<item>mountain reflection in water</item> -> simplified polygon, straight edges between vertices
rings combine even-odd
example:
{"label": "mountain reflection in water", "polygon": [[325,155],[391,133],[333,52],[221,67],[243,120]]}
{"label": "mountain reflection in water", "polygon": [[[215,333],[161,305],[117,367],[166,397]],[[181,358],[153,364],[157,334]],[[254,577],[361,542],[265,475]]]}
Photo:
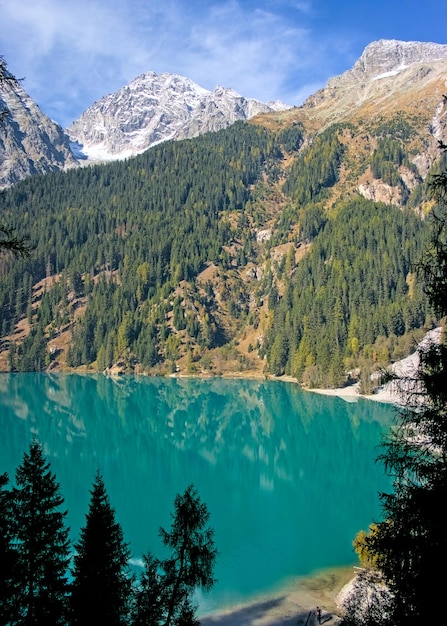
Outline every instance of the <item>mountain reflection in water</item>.
{"label": "mountain reflection in water", "polygon": [[0,472],[8,471],[12,483],[15,470],[34,435],[40,440],[63,493],[73,540],[77,539],[87,511],[91,486],[97,469],[101,470],[114,509],[136,563],[148,549],[156,555],[162,554],[159,527],[169,527],[174,497],[192,482],[209,509],[219,555],[215,572],[219,583],[201,604],[201,609],[212,608],[270,589],[282,580],[295,575],[305,575],[322,568],[356,563],[351,544],[355,534],[380,516],[378,492],[390,488],[381,465],[375,462],[381,437],[393,417],[393,407],[361,399],[356,403],[347,403],[341,399],[303,392],[293,384],[280,382],[214,379],[180,379],[31,374],[4,374],[0,376]]}

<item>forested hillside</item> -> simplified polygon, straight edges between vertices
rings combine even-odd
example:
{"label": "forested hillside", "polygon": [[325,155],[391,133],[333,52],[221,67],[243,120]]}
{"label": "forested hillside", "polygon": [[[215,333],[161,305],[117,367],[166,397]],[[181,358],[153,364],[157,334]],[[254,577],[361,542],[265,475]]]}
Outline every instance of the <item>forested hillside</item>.
{"label": "forested hillside", "polygon": [[[435,141],[428,131],[424,116],[400,112],[322,126],[319,132],[299,108],[191,139],[162,144],[130,160],[29,178],[2,194],[0,204],[1,221],[15,228],[17,236],[29,236],[33,249],[30,259],[2,258],[0,294],[1,369],[14,371],[55,370],[206,374],[289,375],[308,386],[342,385],[349,377],[361,377],[367,390],[371,372],[410,352],[416,338],[436,322],[413,270],[427,239],[427,215],[431,208],[425,194],[425,181],[440,166],[427,150]],[[415,166],[424,154],[424,168]]]}
{"label": "forested hillside", "polygon": [[421,244],[426,241],[425,224],[411,210],[405,211],[359,198],[339,204],[333,215],[320,222],[321,231],[316,235],[310,251],[300,263],[286,286],[284,295],[274,308],[274,321],[262,351],[267,354],[270,371],[278,375],[287,373],[311,387],[342,386],[346,379],[346,369],[362,368],[364,375],[370,373],[368,363],[373,362],[384,367],[391,361],[404,356],[398,338],[425,324],[429,313],[424,295],[419,285],[413,283],[412,263],[421,254]]}

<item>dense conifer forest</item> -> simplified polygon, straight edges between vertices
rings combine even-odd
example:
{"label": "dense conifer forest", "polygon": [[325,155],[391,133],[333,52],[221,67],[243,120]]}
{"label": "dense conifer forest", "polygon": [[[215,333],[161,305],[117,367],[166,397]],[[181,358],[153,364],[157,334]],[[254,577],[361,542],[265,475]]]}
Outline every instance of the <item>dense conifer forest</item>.
{"label": "dense conifer forest", "polygon": [[0,216],[19,237],[30,237],[31,258],[2,258],[0,309],[1,349],[5,369],[12,371],[40,371],[48,368],[127,372],[213,374],[244,370],[276,376],[286,374],[309,386],[343,385],[348,375],[361,377],[367,388],[370,372],[408,354],[416,336],[435,322],[422,288],[415,277],[414,267],[427,239],[427,226],[421,206],[426,194],[422,179],[411,190],[404,181],[403,169],[415,172],[408,144],[413,128],[400,117],[377,125],[371,132],[375,147],[356,167],[398,190],[401,204],[386,204],[365,199],[351,186],[350,192],[334,194],[351,168],[345,140],[359,131],[350,124],[336,124],[312,138],[300,123],[277,124],[270,128],[239,122],[226,130],[179,142],[167,142],[129,160],[28,178],[0,195]]}
{"label": "dense conifer forest", "polygon": [[[425,239],[424,226],[420,219],[411,211],[406,212],[358,198],[339,205],[335,214],[328,219],[313,241],[312,249],[299,265],[288,283],[284,294],[274,309],[274,323],[265,346],[271,371],[276,374],[288,373],[314,387],[342,385],[345,379],[346,357],[355,365],[358,359],[372,357],[374,351],[382,350],[384,354],[376,354],[374,358],[384,364],[391,360],[398,337],[424,324],[428,311],[422,290],[416,286],[409,297],[412,258],[416,258]],[[373,347],[379,337],[383,338],[383,345]]]}

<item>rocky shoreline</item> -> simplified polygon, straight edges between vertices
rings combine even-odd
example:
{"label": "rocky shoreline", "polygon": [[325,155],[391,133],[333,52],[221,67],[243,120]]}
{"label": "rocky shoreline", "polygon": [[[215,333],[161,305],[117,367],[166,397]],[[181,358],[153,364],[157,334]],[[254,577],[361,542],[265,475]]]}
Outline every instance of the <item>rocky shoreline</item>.
{"label": "rocky shoreline", "polygon": [[234,605],[222,610],[200,618],[201,626],[318,626],[316,608],[321,607],[321,624],[327,622],[332,626],[337,626],[343,622],[337,604],[337,597],[340,592],[352,579],[354,575],[353,565],[324,570],[309,576],[301,577],[287,581],[276,590],[269,594],[263,594],[255,597],[250,601]]}

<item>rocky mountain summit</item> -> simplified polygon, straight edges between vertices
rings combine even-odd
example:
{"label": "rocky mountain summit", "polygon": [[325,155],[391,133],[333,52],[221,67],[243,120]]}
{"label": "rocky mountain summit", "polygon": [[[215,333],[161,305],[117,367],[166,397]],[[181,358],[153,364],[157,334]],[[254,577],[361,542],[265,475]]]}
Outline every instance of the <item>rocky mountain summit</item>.
{"label": "rocky mountain summit", "polygon": [[412,92],[416,89],[421,92],[424,86],[438,82],[444,90],[447,65],[447,45],[433,43],[413,42],[404,42],[396,40],[382,40],[369,44],[351,69],[338,76],[331,78],[325,87],[309,97],[302,107],[311,111],[310,116],[318,118],[320,123],[326,119],[328,124],[356,115],[364,115],[369,104],[382,106],[384,110],[396,110],[395,93],[401,101],[403,94]]}
{"label": "rocky mountain summit", "polygon": [[78,155],[91,161],[100,160],[116,160],[140,153],[152,146],[165,140],[190,138],[209,131],[218,131],[238,120],[246,120],[257,114],[286,109],[287,105],[279,102],[266,104],[257,100],[243,97],[232,89],[219,86],[212,92],[206,90],[187,78],[175,74],[148,72],[138,77],[117,92],[109,95],[92,105],[69,127],[67,131]]}
{"label": "rocky mountain summit", "polygon": [[9,111],[4,117],[0,126],[0,188],[9,186],[28,176],[66,168],[79,165],[71,150],[68,138],[61,127],[44,114],[37,105],[27,94],[20,85],[13,89],[5,85],[0,92],[0,109]]}
{"label": "rocky mountain summit", "polygon": [[[352,69],[342,75],[344,79],[370,81],[397,74],[411,65],[429,63],[447,58],[447,45],[434,43],[406,42],[395,40],[381,40],[368,45],[361,56]],[[329,81],[328,86],[337,82],[336,78]]]}
{"label": "rocky mountain summit", "polygon": [[[248,120],[260,114],[293,110],[282,102],[266,103],[243,97],[230,88],[217,87],[212,93],[183,76],[150,72],[138,77],[121,90],[107,96],[91,106],[67,130],[77,155],[90,161],[121,159],[141,152],[165,140],[190,138],[209,131],[217,131],[239,120]],[[302,107],[320,126],[343,120],[357,111],[363,115],[367,103],[383,102],[383,107],[394,108],[393,93],[409,93],[416,87],[419,91],[422,85],[438,82],[444,90],[444,78],[447,65],[447,45],[433,43],[405,42],[394,40],[381,40],[368,45],[361,56],[351,69],[329,80],[327,86],[309,98]]]}

